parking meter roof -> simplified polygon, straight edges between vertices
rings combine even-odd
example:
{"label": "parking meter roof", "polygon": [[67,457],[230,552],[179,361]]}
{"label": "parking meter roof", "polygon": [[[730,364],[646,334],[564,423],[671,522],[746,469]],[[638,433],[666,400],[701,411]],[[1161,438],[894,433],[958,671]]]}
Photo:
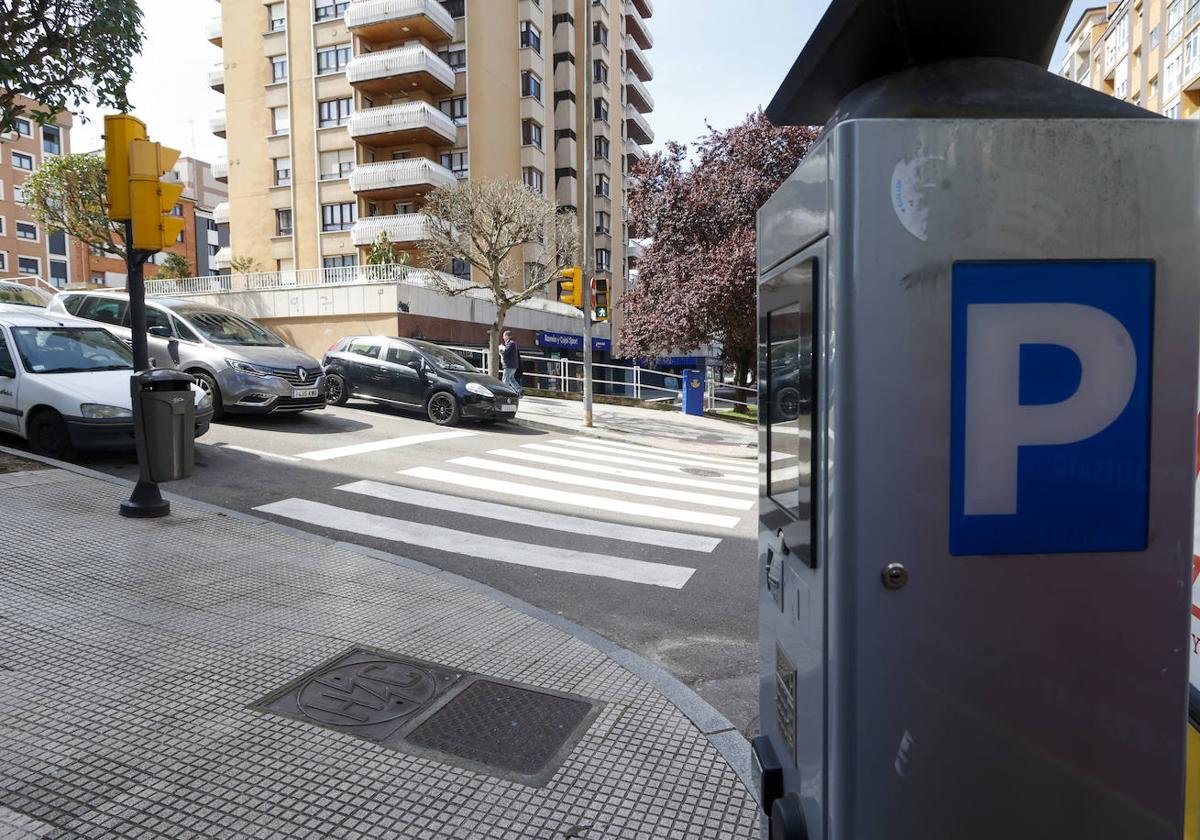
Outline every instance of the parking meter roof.
{"label": "parking meter roof", "polygon": [[965,58],[1003,58],[1020,60],[1045,68],[1049,62],[1072,0],[1005,0],[999,3],[982,4],[963,0],[833,0],[765,113],[774,124],[822,125],[829,120],[839,102],[857,88],[873,80],[922,65]]}

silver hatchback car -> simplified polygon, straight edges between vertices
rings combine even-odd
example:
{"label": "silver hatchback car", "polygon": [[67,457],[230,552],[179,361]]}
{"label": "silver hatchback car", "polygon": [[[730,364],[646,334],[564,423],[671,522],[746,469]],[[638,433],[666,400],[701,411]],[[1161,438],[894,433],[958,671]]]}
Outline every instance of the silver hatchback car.
{"label": "silver hatchback car", "polygon": [[[260,325],[223,308],[180,299],[155,298],[146,302],[149,354],[152,366],[177,368],[192,374],[203,389],[213,395],[214,417],[226,413],[262,414],[319,410],[325,407],[325,379],[321,364],[306,353],[290,345]],[[105,325],[112,333],[128,343],[132,340],[127,297],[124,293],[85,291],[58,293],[48,308],[49,312],[61,312]]]}

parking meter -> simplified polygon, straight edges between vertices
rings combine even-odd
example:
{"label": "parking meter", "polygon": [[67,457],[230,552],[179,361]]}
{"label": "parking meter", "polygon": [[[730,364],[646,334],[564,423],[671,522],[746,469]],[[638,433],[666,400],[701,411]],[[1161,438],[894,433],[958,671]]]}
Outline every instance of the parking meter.
{"label": "parking meter", "polygon": [[1017,0],[988,6],[944,0],[835,0],[768,111],[775,123],[828,124],[808,156],[759,214],[759,264],[761,736],[753,744],[767,836],[774,840],[900,840],[1050,838],[1177,840],[1183,835],[1200,304],[1198,219],[1200,126],[1163,118],[1045,73],[1068,0]]}

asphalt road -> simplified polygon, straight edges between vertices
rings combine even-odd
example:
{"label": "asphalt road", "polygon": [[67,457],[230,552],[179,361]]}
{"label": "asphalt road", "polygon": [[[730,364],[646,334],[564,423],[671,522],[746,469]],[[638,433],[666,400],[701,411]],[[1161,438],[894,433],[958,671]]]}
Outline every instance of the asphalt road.
{"label": "asphalt road", "polygon": [[[757,725],[757,624],[754,589],[755,485],[754,462],[704,458],[569,435],[543,433],[508,424],[443,429],[417,417],[360,402],[302,415],[229,419],[217,424],[198,442],[195,475],[167,487],[171,492],[261,516],[333,538],[375,547],[472,578],[579,623],[659,664],[685,682],[749,735]],[[83,457],[84,465],[127,478],[137,477],[131,456]]]}

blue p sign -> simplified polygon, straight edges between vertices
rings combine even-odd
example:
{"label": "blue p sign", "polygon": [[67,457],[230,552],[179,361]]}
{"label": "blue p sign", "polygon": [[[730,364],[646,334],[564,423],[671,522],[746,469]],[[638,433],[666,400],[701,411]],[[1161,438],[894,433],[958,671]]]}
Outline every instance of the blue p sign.
{"label": "blue p sign", "polygon": [[1139,551],[1147,546],[1149,445],[1154,282],[1154,264],[1149,262],[956,263],[953,276],[952,417],[950,548],[953,555]]}

